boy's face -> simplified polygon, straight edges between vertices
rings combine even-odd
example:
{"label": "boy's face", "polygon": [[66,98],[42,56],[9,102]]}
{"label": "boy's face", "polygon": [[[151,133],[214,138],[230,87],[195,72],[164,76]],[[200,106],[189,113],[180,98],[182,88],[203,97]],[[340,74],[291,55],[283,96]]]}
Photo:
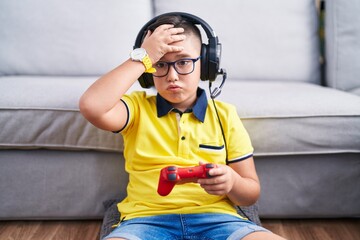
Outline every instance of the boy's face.
{"label": "boy's face", "polygon": [[[154,77],[154,83],[155,87],[160,95],[168,101],[176,108],[183,111],[190,107],[195,103],[197,90],[200,79],[200,68],[201,64],[200,63],[201,59],[194,63],[194,70],[192,73],[185,75],[181,75],[176,72],[173,66],[169,66],[169,70],[167,75],[163,77]],[[173,62],[185,58],[197,58],[200,56],[201,46],[200,41],[195,35],[191,34],[186,34],[186,39],[172,44],[174,45],[183,46],[183,50],[179,52],[166,53],[160,61]]]}

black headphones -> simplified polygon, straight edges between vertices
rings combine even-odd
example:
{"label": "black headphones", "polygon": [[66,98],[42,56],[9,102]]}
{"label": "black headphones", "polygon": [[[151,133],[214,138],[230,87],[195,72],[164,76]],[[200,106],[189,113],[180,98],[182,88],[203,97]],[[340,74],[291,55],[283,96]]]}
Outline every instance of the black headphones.
{"label": "black headphones", "polygon": [[[226,74],[224,70],[220,69],[221,49],[221,43],[219,43],[218,38],[213,30],[205,21],[198,17],[187,13],[181,12],[170,12],[158,16],[152,19],[144,25],[138,34],[135,43],[134,48],[140,48],[143,40],[147,32],[148,27],[152,24],[156,22],[159,17],[170,15],[176,15],[180,16],[185,19],[191,23],[195,24],[199,24],[204,30],[207,36],[208,40],[208,44],[202,44],[201,49],[201,74],[200,78],[204,81],[208,80],[212,82],[216,79],[219,74]],[[152,74],[148,73],[144,73],[138,78],[140,85],[144,88],[149,88],[154,86],[153,78]]]}

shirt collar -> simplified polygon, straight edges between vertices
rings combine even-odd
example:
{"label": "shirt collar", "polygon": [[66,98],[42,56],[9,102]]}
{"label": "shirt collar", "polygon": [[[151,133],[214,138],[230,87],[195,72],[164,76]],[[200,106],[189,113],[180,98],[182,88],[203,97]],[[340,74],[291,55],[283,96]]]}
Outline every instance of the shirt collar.
{"label": "shirt collar", "polygon": [[[197,99],[195,104],[192,109],[192,111],[194,115],[199,121],[204,122],[207,106],[207,100],[206,93],[203,89],[199,88],[197,90]],[[157,99],[156,103],[157,107],[157,117],[161,117],[167,114],[175,109],[173,106],[158,93],[156,99]],[[188,112],[188,111],[189,110],[185,111]]]}

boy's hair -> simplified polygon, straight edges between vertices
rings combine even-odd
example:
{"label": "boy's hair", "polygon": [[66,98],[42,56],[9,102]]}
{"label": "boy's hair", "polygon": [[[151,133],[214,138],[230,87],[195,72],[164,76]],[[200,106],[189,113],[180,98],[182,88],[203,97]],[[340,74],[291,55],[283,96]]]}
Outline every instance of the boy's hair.
{"label": "boy's hair", "polygon": [[147,30],[149,30],[152,32],[158,27],[161,25],[168,24],[174,25],[175,28],[184,28],[184,33],[187,34],[193,34],[199,39],[200,43],[202,43],[200,30],[199,29],[196,25],[179,15],[168,15],[160,17],[152,24],[150,25],[149,26]]}

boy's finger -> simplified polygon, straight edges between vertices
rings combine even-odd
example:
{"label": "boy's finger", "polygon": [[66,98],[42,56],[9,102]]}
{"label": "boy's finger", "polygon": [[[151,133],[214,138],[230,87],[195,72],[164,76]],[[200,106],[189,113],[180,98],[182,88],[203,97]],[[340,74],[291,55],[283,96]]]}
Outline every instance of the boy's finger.
{"label": "boy's finger", "polygon": [[224,173],[223,169],[220,167],[216,168],[214,168],[209,170],[209,175],[212,177],[217,176],[225,174]]}
{"label": "boy's finger", "polygon": [[170,29],[174,28],[174,25],[170,24],[164,24],[159,26],[154,30],[157,31],[166,31]]}
{"label": "boy's finger", "polygon": [[176,28],[172,27],[174,28],[170,28],[165,31],[167,31],[171,34],[176,34],[183,33],[185,31],[184,28],[179,27],[181,28]]}
{"label": "boy's finger", "polygon": [[148,30],[144,38],[145,39],[149,38],[150,34],[151,36],[151,32],[152,31]]}
{"label": "boy's finger", "polygon": [[184,40],[186,37],[185,35],[181,34],[177,35],[170,35],[171,42],[176,42]]}
{"label": "boy's finger", "polygon": [[183,50],[185,48],[181,46],[169,46],[169,51],[167,52],[179,52]]}

